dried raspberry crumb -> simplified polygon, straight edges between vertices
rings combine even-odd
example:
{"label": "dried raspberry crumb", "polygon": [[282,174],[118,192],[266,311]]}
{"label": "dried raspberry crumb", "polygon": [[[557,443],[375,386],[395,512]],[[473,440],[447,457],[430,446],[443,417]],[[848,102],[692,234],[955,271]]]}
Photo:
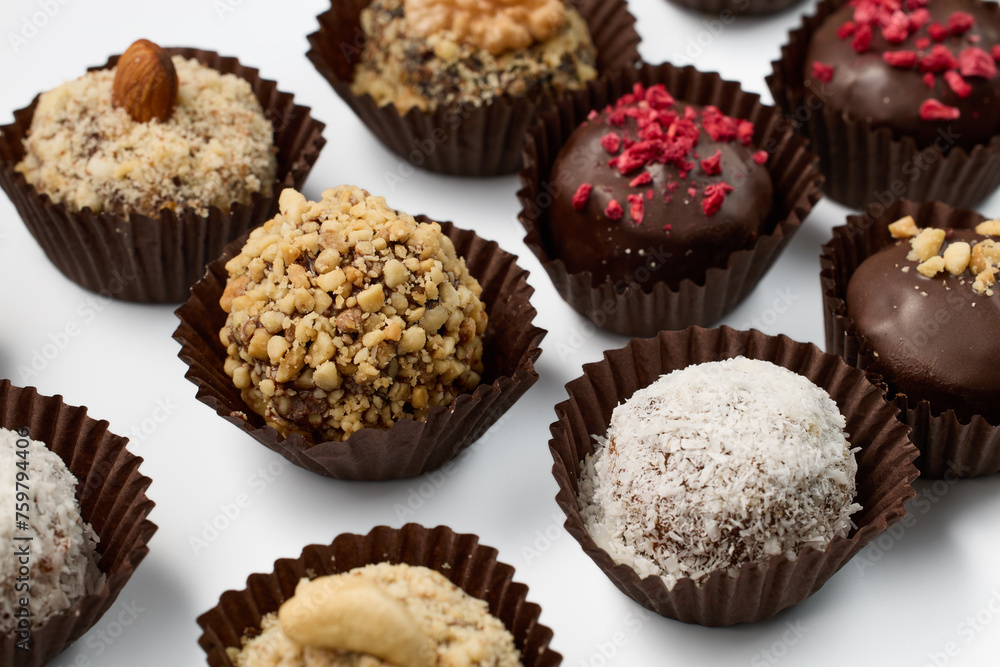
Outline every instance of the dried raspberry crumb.
{"label": "dried raspberry crumb", "polygon": [[723,142],[727,142],[736,137],[737,131],[737,123],[735,119],[724,115],[717,107],[709,105],[705,107],[702,112],[702,124],[705,130],[714,141]]}
{"label": "dried raspberry crumb", "polygon": [[649,104],[651,108],[658,110],[663,110],[675,105],[675,100],[669,93],[663,84],[657,84],[649,88],[646,93],[646,100]]}
{"label": "dried raspberry crumb", "polygon": [[882,54],[883,60],[890,65],[894,67],[907,68],[911,68],[917,63],[918,56],[917,52],[908,50],[902,50],[898,51],[887,51]]}
{"label": "dried raspberry crumb", "polygon": [[572,205],[575,210],[580,211],[585,208],[592,190],[592,184],[584,183],[579,186],[572,198]]}
{"label": "dried raspberry crumb", "polygon": [[754,134],[754,125],[751,121],[745,120],[738,121],[737,133],[737,137],[744,146],[750,145]]}
{"label": "dried raspberry crumb", "polygon": [[928,10],[924,8],[914,10],[909,17],[909,27],[911,32],[916,32],[930,21],[930,14]]}
{"label": "dried raspberry crumb", "polygon": [[919,64],[921,72],[940,72],[958,67],[959,61],[949,49],[942,45],[937,44],[932,47],[931,52],[919,59]]}
{"label": "dried raspberry crumb", "polygon": [[947,28],[938,22],[934,22],[929,25],[928,30],[931,39],[936,42],[940,42],[947,38],[949,32]]}
{"label": "dried raspberry crumb", "polygon": [[646,194],[646,199],[651,200],[652,200],[654,195],[654,191],[651,189],[646,191],[645,196]]}
{"label": "dried raspberry crumb", "polygon": [[972,76],[990,79],[997,75],[997,68],[992,56],[982,49],[978,47],[968,47],[959,54],[959,70],[963,76]]}
{"label": "dried raspberry crumb", "polygon": [[812,66],[812,77],[826,83],[830,82],[832,80],[834,72],[834,67],[819,61],[813,61]]}
{"label": "dried raspberry crumb", "polygon": [[918,38],[915,43],[917,48],[920,50],[925,50],[929,48],[931,44],[930,38],[926,37]]}
{"label": "dried raspberry crumb", "polygon": [[680,183],[676,181],[672,181],[668,183],[666,187],[669,192],[674,192],[680,185]]}
{"label": "dried raspberry crumb", "polygon": [[929,99],[922,102],[919,112],[921,119],[926,121],[945,120],[957,120],[960,116],[960,110],[954,107],[948,106],[935,99]]}
{"label": "dried raspberry crumb", "polygon": [[969,42],[975,44],[980,42],[981,40],[981,35],[977,35],[973,34],[974,35],[968,35],[966,38]]}
{"label": "dried raspberry crumb", "polygon": [[966,98],[972,93],[972,88],[962,77],[959,73],[953,70],[948,70],[944,75],[945,80],[953,91],[961,98]]}
{"label": "dried raspberry crumb", "polygon": [[974,17],[969,13],[961,11],[955,11],[948,17],[948,29],[951,34],[956,35],[961,35],[971,29],[975,23]]}
{"label": "dried raspberry crumb", "polygon": [[669,204],[672,200],[672,197],[668,194],[664,196],[664,201]]}
{"label": "dried raspberry crumb", "polygon": [[702,170],[708,175],[716,175],[720,174],[722,170],[720,162],[721,160],[721,150],[717,149],[714,155],[701,161]]}
{"label": "dried raspberry crumb", "polygon": [[648,184],[652,182],[652,178],[651,174],[647,170],[631,180],[629,186],[633,188]]}
{"label": "dried raspberry crumb", "polygon": [[597,110],[592,110],[588,113],[587,118],[587,120],[593,120],[597,118],[598,114]]}
{"label": "dried raspberry crumb", "polygon": [[856,24],[852,21],[847,21],[838,28],[836,33],[838,37],[842,40],[852,37],[856,30]]}
{"label": "dried raspberry crumb", "polygon": [[620,221],[624,214],[624,212],[620,204],[613,198],[608,204],[605,210],[605,215],[610,219],[614,221]]}
{"label": "dried raspberry crumb", "polygon": [[613,132],[609,132],[601,137],[600,142],[603,148],[610,154],[615,154],[619,150],[621,143],[620,137]]}
{"label": "dried raspberry crumb", "polygon": [[723,204],[726,194],[734,190],[734,187],[724,182],[719,183],[706,186],[704,193],[704,197],[702,200],[702,206],[704,213],[708,216],[712,216],[720,209]]}
{"label": "dried raspberry crumb", "polygon": [[905,5],[907,9],[912,10],[917,10],[922,7],[926,6],[928,0],[906,0]]}
{"label": "dried raspberry crumb", "polygon": [[753,161],[758,165],[762,165],[766,163],[768,159],[768,154],[766,150],[762,150],[754,153],[752,157]]}
{"label": "dried raspberry crumb", "polygon": [[934,89],[936,84],[936,80],[934,74],[930,73],[923,74],[923,81],[929,88]]}
{"label": "dried raspberry crumb", "polygon": [[697,194],[697,189],[693,187],[688,187],[687,192],[688,196],[694,198]]}
{"label": "dried raspberry crumb", "polygon": [[852,42],[852,47],[855,52],[862,54],[868,51],[872,38],[873,34],[871,26],[866,23],[858,26]]}
{"label": "dried raspberry crumb", "polygon": [[1000,60],[1000,44],[991,47],[991,54],[994,60]]}
{"label": "dried raspberry crumb", "polygon": [[882,26],[882,34],[886,41],[892,44],[900,44],[908,38],[910,31],[910,20],[908,16],[901,11],[897,10],[891,15],[887,24]]}
{"label": "dried raspberry crumb", "polygon": [[644,208],[645,204],[643,196],[638,194],[630,194],[627,196],[630,206],[630,213],[632,218],[636,225],[638,225],[642,223],[644,216]]}
{"label": "dried raspberry crumb", "polygon": [[[670,232],[672,229],[672,225],[668,223],[663,226],[663,230],[667,232]],[[668,197],[668,201],[669,203],[669,199]]]}
{"label": "dried raspberry crumb", "polygon": [[625,124],[627,117],[625,113],[622,109],[617,109],[610,114],[608,118],[608,123],[613,126],[617,127],[621,127]]}

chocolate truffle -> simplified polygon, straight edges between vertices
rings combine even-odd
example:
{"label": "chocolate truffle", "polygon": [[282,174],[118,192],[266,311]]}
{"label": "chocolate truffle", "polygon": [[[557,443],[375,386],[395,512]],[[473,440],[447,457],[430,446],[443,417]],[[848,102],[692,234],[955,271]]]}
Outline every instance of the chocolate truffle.
{"label": "chocolate truffle", "polygon": [[694,365],[670,373],[636,392],[613,411],[606,437],[586,463],[580,486],[582,516],[593,539],[618,563],[632,567],[640,576],[658,575],[670,589],[683,577],[701,584],[718,569],[735,577],[742,564],[764,562],[779,554],[793,560],[807,547],[823,550],[834,538],[850,533],[850,516],[861,508],[855,500],[856,451],[845,438],[845,419],[828,393],[804,377],[768,361],[737,358]]}
{"label": "chocolate truffle", "polygon": [[262,632],[255,637],[244,637],[242,649],[228,648],[229,659],[238,667],[374,667],[456,665],[471,667],[520,667],[522,663],[512,635],[500,620],[490,614],[487,602],[470,596],[438,572],[425,567],[403,564],[376,563],[342,573],[299,582],[294,596],[284,603],[277,614],[270,614],[262,619]]}
{"label": "chocolate truffle", "polygon": [[[30,628],[40,627],[56,615],[67,611],[87,595],[94,595],[103,588],[105,578],[97,566],[99,558],[96,548],[99,539],[91,526],[82,519],[76,495],[77,480],[61,457],[49,449],[46,445],[18,432],[0,428],[0,495],[9,512],[0,525],[0,536],[10,551],[0,561],[0,632],[10,635],[26,631],[20,624],[24,619],[21,608],[26,605],[30,614]],[[24,578],[15,551],[22,546],[30,547],[28,582]],[[15,509],[20,513],[15,524]]]}
{"label": "chocolate truffle", "polygon": [[240,254],[225,264],[230,277],[219,304],[229,314],[219,338],[228,349],[224,369],[251,408],[285,436],[295,431],[314,442],[342,440],[364,427],[386,428],[402,418],[424,419],[431,407],[450,404],[458,395],[479,385],[487,315],[480,297],[481,287],[436,222],[416,222],[412,216],[391,209],[384,200],[356,187],[342,186],[325,191],[320,202],[309,202],[297,191],[286,189],[280,197],[280,214],[251,233]]}
{"label": "chocolate truffle", "polygon": [[832,108],[878,127],[890,128],[895,138],[912,137],[919,147],[935,146],[943,152],[955,145],[968,149],[988,142],[1000,129],[1000,79],[994,59],[1000,56],[1000,22],[994,5],[973,0],[852,0],[827,17],[812,38],[804,65],[806,78]]}
{"label": "chocolate truffle", "polygon": [[376,0],[360,14],[366,42],[350,88],[355,95],[370,94],[380,106],[393,103],[401,114],[413,108],[432,113],[437,107],[464,104],[481,106],[502,95],[529,97],[582,88],[585,82],[596,77],[597,54],[584,18],[563,0],[480,0],[475,3],[458,3],[447,0]]}
{"label": "chocolate truffle", "polygon": [[[117,67],[94,71],[40,95],[29,133],[24,142],[25,156],[16,168],[35,189],[75,212],[85,208],[128,218],[132,212],[156,218],[163,208],[178,211],[187,207],[206,217],[212,205],[227,213],[233,203],[249,204],[253,193],[270,191],[277,169],[274,131],[248,81],[233,74],[223,74],[192,59],[168,55],[149,41],[140,40],[123,55]],[[161,99],[135,101],[126,94],[147,87],[144,75],[171,82],[175,89],[173,99],[165,91]],[[150,64],[124,69],[137,58],[151,59],[159,68]],[[164,117],[146,114],[158,105]]]}
{"label": "chocolate truffle", "polygon": [[858,333],[869,343],[877,358],[869,370],[883,375],[892,390],[915,400],[928,400],[935,415],[950,409],[965,422],[978,413],[994,424],[1000,424],[1000,373],[996,373],[995,360],[1000,352],[1000,297],[994,294],[993,284],[1000,266],[1000,245],[984,233],[992,229],[1000,234],[1000,224],[985,222],[974,230],[962,229],[946,230],[929,228],[919,232],[909,216],[889,227],[900,240],[868,257],[851,276],[846,294],[847,315],[853,319]]}
{"label": "chocolate truffle", "polygon": [[643,281],[644,276],[673,285],[685,278],[701,280],[709,267],[724,267],[731,253],[754,243],[771,209],[773,188],[766,164],[767,153],[750,147],[755,127],[750,121],[729,117],[713,106],[698,107],[675,101],[662,83],[645,88],[638,82],[634,90],[603,110],[592,112],[584,123],[573,132],[553,163],[551,180],[557,184],[546,234],[554,255],[564,262],[569,273],[591,271],[597,284],[605,279]]}

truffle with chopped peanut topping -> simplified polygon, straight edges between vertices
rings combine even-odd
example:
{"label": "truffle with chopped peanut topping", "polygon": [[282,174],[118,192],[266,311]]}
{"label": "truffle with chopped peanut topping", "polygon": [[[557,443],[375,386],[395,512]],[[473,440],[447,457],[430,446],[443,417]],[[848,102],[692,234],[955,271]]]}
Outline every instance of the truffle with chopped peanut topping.
{"label": "truffle with chopped peanut topping", "polygon": [[470,596],[434,569],[404,564],[376,563],[338,574],[299,582],[294,596],[285,602],[278,613],[264,616],[260,635],[243,638],[243,647],[227,649],[230,660],[238,667],[432,667],[436,665],[475,667],[521,667],[522,663],[512,635],[500,620],[490,614],[487,602]]}
{"label": "truffle with chopped peanut topping", "polygon": [[560,0],[483,0],[474,4],[451,0],[374,0],[360,15],[366,42],[354,74],[352,92],[357,95],[370,94],[380,106],[394,104],[402,114],[413,108],[430,113],[440,106],[467,104],[479,107],[502,95],[528,97],[582,88],[585,82],[596,77],[597,55],[587,25],[579,13]]}
{"label": "truffle with chopped peanut topping", "polygon": [[460,394],[475,388],[481,382],[483,335],[488,321],[479,285],[437,222],[417,222],[412,216],[391,209],[383,199],[351,185],[325,190],[320,202],[310,202],[290,188],[281,194],[279,215],[252,232],[241,253],[225,264],[230,278],[219,304],[229,315],[219,337],[228,350],[225,369],[249,406],[282,434],[300,433],[312,442],[341,441],[364,427],[386,428],[402,418],[424,419],[431,407],[449,404]]}
{"label": "truffle with chopped peanut topping", "polygon": [[189,207],[204,216],[213,205],[227,212],[233,203],[249,203],[253,192],[270,192],[277,167],[272,127],[247,81],[233,74],[223,74],[192,59],[175,56],[171,59],[177,80],[176,104],[167,120],[136,121],[126,108],[114,105],[113,90],[117,68],[94,71],[40,95],[29,134],[24,140],[25,156],[16,168],[35,189],[76,212],[88,206],[94,213],[106,212],[128,218],[132,213],[157,217],[162,209],[178,210]]}

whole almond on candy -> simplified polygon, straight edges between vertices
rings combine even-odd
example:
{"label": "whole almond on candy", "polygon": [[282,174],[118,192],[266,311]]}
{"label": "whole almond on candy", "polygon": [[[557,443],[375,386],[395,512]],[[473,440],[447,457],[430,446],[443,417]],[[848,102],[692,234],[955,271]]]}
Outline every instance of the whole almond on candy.
{"label": "whole almond on candy", "polygon": [[117,108],[124,108],[136,122],[147,122],[154,119],[164,122],[170,118],[177,98],[178,82],[177,75],[170,56],[159,46],[147,39],[140,39],[133,43],[119,59],[112,91],[112,103]]}

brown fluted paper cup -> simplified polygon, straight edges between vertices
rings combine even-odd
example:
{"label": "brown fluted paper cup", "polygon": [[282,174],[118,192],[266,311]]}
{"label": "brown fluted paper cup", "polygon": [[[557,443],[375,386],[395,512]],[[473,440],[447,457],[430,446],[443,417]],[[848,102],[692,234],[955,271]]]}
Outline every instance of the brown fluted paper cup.
{"label": "brown fluted paper cup", "polygon": [[[221,253],[227,243],[267,220],[277,210],[279,193],[286,187],[301,189],[325,142],[322,136],[324,124],[310,117],[310,108],[294,104],[293,94],[278,91],[276,82],[260,78],[258,70],[240,65],[237,59],[193,48],[165,48],[166,53],[194,59],[220,72],[234,74],[248,81],[273,127],[278,166],[275,183],[260,193],[253,194],[249,205],[235,203],[227,210],[211,207],[207,216],[199,216],[190,207],[177,212],[164,209],[157,219],[135,214],[128,219],[107,213],[95,214],[88,208],[77,213],[39,193],[14,167],[24,156],[23,140],[29,131],[38,97],[28,107],[14,112],[14,123],[0,128],[0,185],[9,196],[29,230],[54,265],[71,280],[85,288],[111,298],[146,303],[178,303],[188,298],[190,286],[202,276],[206,264]],[[115,67],[119,56],[114,56],[95,70]]]}
{"label": "brown fluted paper cup", "polygon": [[[847,225],[834,228],[832,239],[823,246],[821,258],[821,277],[827,350],[842,357],[848,364],[878,373],[879,369],[871,348],[847,315],[845,296],[850,277],[865,259],[895,241],[888,232],[888,224],[910,214],[920,227],[971,229],[986,218],[972,211],[952,208],[940,202],[917,203],[903,200],[892,205],[880,217],[848,216]],[[916,462],[922,476],[930,478],[975,477],[1000,472],[1000,424],[993,424],[981,415],[974,415],[967,422],[960,419],[953,410],[939,411],[926,400],[915,400],[898,391],[889,382],[887,395],[901,411],[900,419],[912,429],[910,438],[921,453]]]}
{"label": "brown fluted paper cup", "polygon": [[[402,116],[392,104],[379,107],[369,94],[358,96],[351,92],[355,68],[365,44],[365,37],[360,25],[360,14],[371,0],[332,0],[330,9],[318,16],[319,30],[307,36],[312,47],[306,55],[339,95],[384,145],[414,166],[445,174],[471,176],[491,176],[516,172],[520,166],[524,132],[540,109],[551,104],[549,95],[538,99],[504,95],[487,104],[477,107],[470,104],[440,107],[432,113],[412,109]],[[635,18],[629,13],[625,0],[570,0],[586,22],[598,53],[598,75],[619,67],[632,66],[640,60],[637,48],[640,39],[634,28]]]}
{"label": "brown fluted paper cup", "polygon": [[[656,66],[646,64],[640,69],[624,69],[588,85],[587,90],[561,97],[555,110],[543,112],[527,134],[519,195],[522,208],[519,217],[527,231],[525,243],[540,260],[563,299],[597,326],[624,335],[651,336],[660,331],[714,323],[738,305],[752,290],[769,269],[820,197],[819,184],[823,181],[816,165],[816,157],[807,150],[807,142],[789,129],[780,130],[780,114],[777,109],[760,104],[758,95],[742,91],[738,83],[723,80],[715,73],[704,74],[692,67],[678,68],[668,63]],[[674,286],[652,280],[642,284],[632,279],[615,282],[608,277],[600,278],[587,271],[570,274],[548,235],[552,188],[566,187],[552,181],[551,168],[562,146],[591,110],[603,108],[630,91],[636,81],[648,86],[662,83],[679,102],[717,106],[723,113],[755,123],[753,145],[769,152],[768,165],[774,187],[774,204],[754,245],[732,253],[726,266],[711,268],[702,276],[692,276]]]}
{"label": "brown fluted paper cup", "polygon": [[[873,128],[869,122],[832,109],[826,105],[822,88],[807,88],[804,73],[809,42],[824,20],[838,9],[847,0],[823,0],[817,4],[814,14],[804,17],[801,27],[789,32],[789,42],[782,47],[780,60],[772,62],[773,73],[766,79],[776,104],[787,116],[786,124],[795,128],[809,138],[813,150],[819,155],[821,172],[826,176],[824,193],[844,205],[858,209],[877,204],[881,206],[900,198],[922,201],[940,200],[956,207],[971,207],[1000,186],[1000,134],[994,136],[988,144],[975,146],[971,151],[955,146],[943,153],[935,147],[919,147],[912,137],[894,137],[890,128]],[[995,2],[981,3],[1000,20],[1000,7]],[[914,164],[927,166],[921,170],[914,170]]]}
{"label": "brown fluted paper cup", "polygon": [[41,395],[33,388],[18,388],[7,380],[0,380],[0,427],[15,430],[27,428],[31,439],[41,442],[62,458],[78,481],[76,492],[83,520],[91,525],[100,538],[97,548],[100,558],[97,566],[106,577],[104,588],[94,595],[87,595],[70,608],[31,630],[30,651],[19,649],[13,636],[0,636],[0,664],[18,667],[37,667],[50,661],[87,632],[113,604],[138,565],[148,553],[148,542],[158,527],[146,518],[155,505],[144,493],[152,481],[137,470],[143,460],[126,450],[127,439],[108,432],[108,423],[87,417],[87,408],[66,405],[61,396],[50,397]]}
{"label": "brown fluted paper cup", "polygon": [[[197,398],[266,446],[307,470],[339,479],[378,480],[412,477],[438,468],[476,440],[539,379],[533,363],[541,352],[539,344],[546,332],[532,324],[536,312],[529,300],[534,290],[527,283],[528,272],[516,265],[516,257],[469,231],[459,229],[449,222],[442,222],[442,230],[453,242],[459,256],[464,257],[470,273],[480,282],[489,319],[484,339],[482,383],[472,392],[460,395],[451,405],[432,407],[425,422],[408,419],[399,420],[390,429],[362,428],[343,442],[310,443],[299,434],[284,437],[247,406],[223,367],[227,351],[218,338],[227,316],[218,303],[228,279],[224,263],[241,251],[245,237],[230,244],[220,258],[209,265],[205,277],[193,286],[190,300],[176,311],[181,321],[173,336],[182,346],[178,356],[190,367],[185,376],[198,387]],[[415,216],[418,222],[431,220],[425,216]]]}
{"label": "brown fluted paper cup", "polygon": [[542,608],[526,600],[528,587],[513,581],[514,567],[497,561],[496,549],[480,545],[478,535],[459,534],[446,527],[427,528],[412,523],[397,529],[381,526],[374,528],[368,535],[341,534],[329,545],[306,546],[299,558],[277,560],[272,574],[250,574],[246,590],[223,592],[218,605],[198,618],[203,633],[199,640],[211,667],[233,667],[225,648],[240,648],[242,636],[254,636],[259,633],[262,617],[278,610],[282,603],[294,595],[295,588],[300,579],[341,573],[370,564],[384,562],[423,566],[439,572],[471,596],[488,602],[490,613],[501,620],[514,637],[516,646],[521,652],[524,667],[556,667],[562,663],[562,655],[548,648],[553,632],[537,621]]}
{"label": "brown fluted paper cup", "polygon": [[[867,380],[865,373],[810,344],[799,343],[784,336],[768,336],[758,331],[739,331],[726,327],[707,329],[693,327],[683,331],[661,333],[652,339],[634,339],[624,348],[607,352],[603,361],[584,365],[584,375],[566,385],[570,399],[556,406],[557,421],[551,425],[550,450],[554,458],[553,473],[559,486],[557,501],[567,516],[565,526],[587,553],[621,591],[645,607],[679,621],[710,626],[723,626],[764,620],[812,595],[856,553],[904,515],[904,503],[915,495],[911,482],[919,475],[911,462],[918,454],[907,438],[907,427],[896,418],[899,410],[884,400],[882,391]],[[851,518],[857,525],[848,537],[836,537],[823,552],[808,547],[793,561],[781,556],[771,558],[764,567],[753,563],[743,565],[734,579],[724,570],[713,572],[701,587],[684,577],[669,591],[659,576],[640,577],[631,567],[615,563],[609,554],[597,545],[585,528],[578,498],[582,461],[594,452],[591,434],[605,435],[613,409],[639,389],[652,383],[663,374],[695,364],[741,356],[766,360],[803,375],[829,393],[845,417],[849,442],[858,448],[857,497],[862,509]]]}

